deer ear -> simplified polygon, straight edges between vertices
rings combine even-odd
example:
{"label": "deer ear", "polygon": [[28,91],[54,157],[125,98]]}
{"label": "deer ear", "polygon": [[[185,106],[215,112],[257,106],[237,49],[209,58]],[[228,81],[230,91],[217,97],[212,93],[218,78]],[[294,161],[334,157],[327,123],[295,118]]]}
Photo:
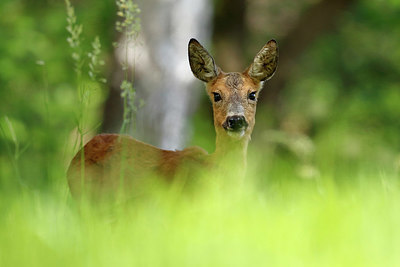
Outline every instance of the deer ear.
{"label": "deer ear", "polygon": [[189,61],[191,69],[195,77],[205,82],[209,82],[217,76],[219,72],[219,70],[215,63],[213,58],[203,46],[196,40],[192,38],[189,43],[188,48]]}
{"label": "deer ear", "polygon": [[248,75],[253,78],[260,81],[264,81],[268,80],[272,77],[275,72],[277,68],[278,58],[278,46],[275,40],[270,40],[258,53],[255,57],[253,62],[250,66],[247,71]]}

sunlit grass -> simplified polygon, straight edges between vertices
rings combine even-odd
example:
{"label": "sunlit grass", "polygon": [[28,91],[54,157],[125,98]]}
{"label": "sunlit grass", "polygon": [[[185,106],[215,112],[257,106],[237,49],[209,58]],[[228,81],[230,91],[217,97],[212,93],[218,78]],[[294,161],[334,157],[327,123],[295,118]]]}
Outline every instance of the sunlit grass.
{"label": "sunlit grass", "polygon": [[295,180],[283,182],[273,181],[264,186],[260,186],[250,178],[243,182],[237,182],[234,177],[210,176],[194,191],[176,191],[173,186],[154,184],[148,192],[126,203],[110,205],[99,204],[79,206],[69,197],[67,187],[61,186],[50,194],[27,192],[20,195],[12,194],[1,196],[0,247],[0,266],[208,266],[395,266],[399,264],[400,257],[396,250],[400,245],[400,211],[398,207],[400,193],[391,176],[372,175],[354,179],[361,181],[345,185],[336,185],[330,177],[321,177],[321,181],[303,181]]}

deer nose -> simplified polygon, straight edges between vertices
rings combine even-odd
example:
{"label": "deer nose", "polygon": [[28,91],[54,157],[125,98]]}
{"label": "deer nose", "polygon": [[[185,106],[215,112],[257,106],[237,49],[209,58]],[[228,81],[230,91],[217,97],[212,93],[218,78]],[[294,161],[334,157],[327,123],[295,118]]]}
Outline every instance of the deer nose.
{"label": "deer nose", "polygon": [[239,130],[247,126],[248,125],[244,116],[240,116],[234,115],[236,116],[231,116],[227,118],[226,123],[229,129],[234,131]]}

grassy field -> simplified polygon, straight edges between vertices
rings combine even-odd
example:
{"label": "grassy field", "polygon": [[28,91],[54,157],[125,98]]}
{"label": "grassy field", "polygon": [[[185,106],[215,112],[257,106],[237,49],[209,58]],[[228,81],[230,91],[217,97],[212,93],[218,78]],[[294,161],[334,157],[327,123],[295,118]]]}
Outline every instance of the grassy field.
{"label": "grassy field", "polygon": [[236,178],[208,174],[198,188],[189,192],[181,191],[178,187],[155,184],[142,195],[130,201],[112,205],[76,203],[70,196],[64,181],[47,193],[30,191],[23,191],[19,194],[3,192],[0,198],[0,266],[6,266],[398,266],[400,259],[398,251],[400,244],[400,212],[398,205],[400,198],[396,175],[376,174],[360,174],[356,177],[344,177],[353,182],[335,183],[333,177],[322,175],[317,179],[308,180],[290,179],[269,179],[267,183],[260,184],[258,174],[250,173],[246,181],[238,182]]}

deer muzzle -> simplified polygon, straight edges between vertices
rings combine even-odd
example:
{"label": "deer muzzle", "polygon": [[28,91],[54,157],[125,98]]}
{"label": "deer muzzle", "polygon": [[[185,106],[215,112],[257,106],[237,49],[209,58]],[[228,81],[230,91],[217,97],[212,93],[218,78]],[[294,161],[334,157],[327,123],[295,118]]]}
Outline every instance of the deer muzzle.
{"label": "deer muzzle", "polygon": [[228,116],[226,120],[223,125],[224,129],[228,131],[236,132],[245,131],[246,127],[247,129],[248,124],[244,116],[240,115],[234,115],[232,116]]}

